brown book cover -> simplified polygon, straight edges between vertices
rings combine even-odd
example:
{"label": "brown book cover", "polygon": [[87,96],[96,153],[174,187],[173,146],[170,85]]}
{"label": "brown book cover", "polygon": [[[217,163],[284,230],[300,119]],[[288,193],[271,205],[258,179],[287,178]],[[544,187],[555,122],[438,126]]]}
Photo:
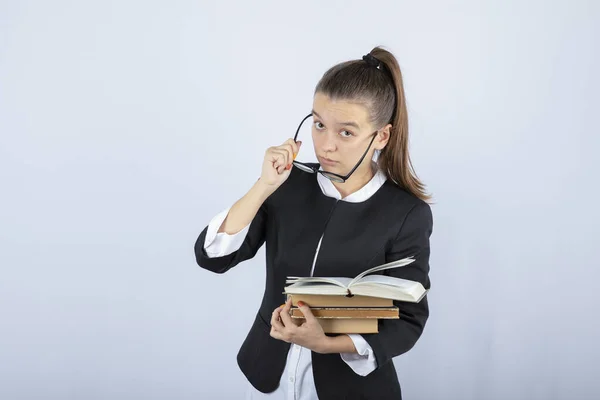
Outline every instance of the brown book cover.
{"label": "brown book cover", "polygon": [[[344,334],[350,334],[354,333],[358,334],[367,333],[378,333],[378,319],[368,318],[362,318],[358,319],[317,319],[322,328],[325,333]],[[294,318],[291,320],[298,325],[302,324],[306,320],[302,318]]]}
{"label": "brown book cover", "polygon": [[302,301],[310,307],[390,307],[394,305],[393,300],[389,299],[374,297],[355,295],[351,297],[340,295],[329,295],[307,294],[295,294],[291,295],[292,300],[292,305],[297,306],[297,301]]}
{"label": "brown book cover", "polygon": [[[360,307],[356,308],[346,307],[337,308],[329,307],[319,307],[311,309],[312,314],[317,318],[340,319],[363,318],[399,319],[399,312],[398,307],[377,307],[373,308],[367,307]],[[292,318],[304,318],[302,311],[296,307],[291,307],[290,314]]]}

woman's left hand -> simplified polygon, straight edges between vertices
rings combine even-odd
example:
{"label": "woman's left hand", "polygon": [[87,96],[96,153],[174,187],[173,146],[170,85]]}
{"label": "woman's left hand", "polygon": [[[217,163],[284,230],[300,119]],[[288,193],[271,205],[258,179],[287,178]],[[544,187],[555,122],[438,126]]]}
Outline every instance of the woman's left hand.
{"label": "woman's left hand", "polygon": [[326,352],[327,343],[330,338],[326,336],[321,326],[317,320],[313,315],[309,307],[302,302],[298,302],[298,306],[304,315],[305,321],[301,326],[296,325],[289,314],[291,308],[292,302],[290,297],[284,306],[279,307],[273,311],[271,321],[271,327],[270,336],[276,339],[302,346],[318,353],[322,353]]}

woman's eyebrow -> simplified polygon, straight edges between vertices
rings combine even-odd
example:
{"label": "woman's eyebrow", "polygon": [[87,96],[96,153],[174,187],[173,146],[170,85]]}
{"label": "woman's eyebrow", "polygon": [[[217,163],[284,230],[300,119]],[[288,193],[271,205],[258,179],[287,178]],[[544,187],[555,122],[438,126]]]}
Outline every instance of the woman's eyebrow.
{"label": "woman's eyebrow", "polygon": [[[349,122],[340,122],[339,125],[346,126],[350,126],[355,127],[355,128],[360,130],[360,128],[358,124],[356,122],[352,121],[347,121]],[[314,110],[312,110],[312,114],[319,118],[320,119],[322,119],[322,117]]]}

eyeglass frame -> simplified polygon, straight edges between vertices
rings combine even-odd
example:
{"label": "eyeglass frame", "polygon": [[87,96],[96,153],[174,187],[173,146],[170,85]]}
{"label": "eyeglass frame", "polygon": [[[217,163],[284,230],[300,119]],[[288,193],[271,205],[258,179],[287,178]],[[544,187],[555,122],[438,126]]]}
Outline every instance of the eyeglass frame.
{"label": "eyeglass frame", "polygon": [[[328,179],[336,182],[343,183],[347,181],[348,179],[363,161],[367,154],[379,130],[377,130],[371,134],[373,137],[370,142],[366,150],[358,162],[351,170],[348,174],[344,176],[339,174],[322,170],[314,166],[309,165],[305,163],[293,160],[292,164],[303,171],[311,173],[320,173]],[[310,113],[303,119],[297,129],[293,140],[297,143],[297,137],[299,133],[301,127],[306,120],[314,114]],[[329,176],[333,176],[341,179],[341,181],[335,180]],[[297,166],[302,165],[305,169]],[[312,172],[307,171],[311,170]]]}

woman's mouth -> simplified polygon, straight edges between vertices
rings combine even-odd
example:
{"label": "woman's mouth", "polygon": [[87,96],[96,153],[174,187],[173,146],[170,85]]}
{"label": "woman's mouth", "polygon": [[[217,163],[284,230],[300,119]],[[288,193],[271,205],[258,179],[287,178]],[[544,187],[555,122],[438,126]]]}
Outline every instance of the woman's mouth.
{"label": "woman's mouth", "polygon": [[320,164],[323,165],[333,166],[337,164],[339,162],[326,158],[322,157],[318,157]]}

